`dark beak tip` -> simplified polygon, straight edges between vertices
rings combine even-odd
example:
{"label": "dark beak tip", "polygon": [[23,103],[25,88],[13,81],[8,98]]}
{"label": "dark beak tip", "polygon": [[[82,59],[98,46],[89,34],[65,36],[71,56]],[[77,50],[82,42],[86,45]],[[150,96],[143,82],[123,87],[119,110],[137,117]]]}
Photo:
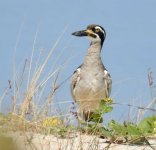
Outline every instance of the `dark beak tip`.
{"label": "dark beak tip", "polygon": [[72,33],[71,34],[71,35],[75,35],[75,32],[74,32]]}
{"label": "dark beak tip", "polygon": [[73,32],[72,35],[77,36],[78,36],[78,33],[77,32]]}

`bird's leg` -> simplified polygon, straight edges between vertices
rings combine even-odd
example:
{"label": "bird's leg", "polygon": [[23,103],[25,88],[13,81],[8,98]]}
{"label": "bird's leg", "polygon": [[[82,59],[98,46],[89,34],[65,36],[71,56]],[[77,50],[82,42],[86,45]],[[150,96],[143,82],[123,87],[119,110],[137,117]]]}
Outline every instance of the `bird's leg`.
{"label": "bird's leg", "polygon": [[94,112],[90,111],[83,111],[84,120],[87,122],[90,122],[93,118],[93,116]]}
{"label": "bird's leg", "polygon": [[83,111],[80,109],[79,108],[77,112],[78,116],[78,124],[80,128],[81,126],[81,125],[85,123],[84,119],[83,118]]}

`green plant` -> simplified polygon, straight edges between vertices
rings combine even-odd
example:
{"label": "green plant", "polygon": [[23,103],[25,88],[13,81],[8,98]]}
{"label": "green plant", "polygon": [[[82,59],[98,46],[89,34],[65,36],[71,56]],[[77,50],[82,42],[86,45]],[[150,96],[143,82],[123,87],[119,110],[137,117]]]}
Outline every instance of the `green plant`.
{"label": "green plant", "polygon": [[156,116],[152,116],[154,117],[148,117],[144,119],[137,125],[133,123],[129,122],[124,122],[124,124],[120,124],[113,120],[108,124],[109,130],[110,128],[110,132],[112,132],[112,134],[116,139],[120,137],[121,137],[125,138],[127,142],[131,143],[135,143],[135,144],[147,142],[146,137],[154,134],[155,124],[156,120]]}
{"label": "green plant", "polygon": [[138,125],[138,126],[140,130],[144,135],[148,135],[153,134],[155,133],[156,125],[156,116],[149,116],[151,117],[144,118]]}
{"label": "green plant", "polygon": [[92,114],[90,120],[91,121],[95,122],[96,123],[102,123],[103,121],[103,116],[107,113],[112,111],[113,109],[112,105],[111,107],[110,105],[111,105],[113,100],[109,98],[106,98],[102,100],[101,101],[99,109],[96,110],[95,113]]}
{"label": "green plant", "polygon": [[156,116],[151,116],[146,118],[141,121],[138,125],[131,122],[125,122],[122,124],[119,123],[114,120],[108,123],[107,127],[104,127],[104,126],[100,124],[103,120],[102,116],[109,112],[111,112],[113,109],[112,105],[111,107],[112,101],[112,99],[104,99],[106,100],[102,100],[99,108],[92,116],[92,118],[91,118],[94,123],[95,124],[87,124],[87,127],[85,132],[89,134],[99,135],[101,137],[105,137],[103,138],[109,137],[111,142],[120,143],[127,142],[133,144],[140,144],[144,143],[148,144],[148,142],[146,138],[148,136],[155,134],[156,130]]}

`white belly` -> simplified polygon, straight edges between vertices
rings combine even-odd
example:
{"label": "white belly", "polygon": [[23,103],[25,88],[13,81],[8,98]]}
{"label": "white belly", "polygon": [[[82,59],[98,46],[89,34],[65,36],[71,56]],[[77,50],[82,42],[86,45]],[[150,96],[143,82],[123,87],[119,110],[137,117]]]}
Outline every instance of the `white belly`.
{"label": "white belly", "polygon": [[94,110],[99,108],[99,106],[101,99],[105,98],[106,97],[105,90],[106,92],[105,87],[104,81],[101,77],[101,79],[97,78],[91,78],[93,80],[90,80],[90,78],[88,78],[83,80],[80,80],[77,90],[75,92],[75,99],[81,106],[81,108],[85,108],[85,110],[87,109],[92,110],[92,109]]}

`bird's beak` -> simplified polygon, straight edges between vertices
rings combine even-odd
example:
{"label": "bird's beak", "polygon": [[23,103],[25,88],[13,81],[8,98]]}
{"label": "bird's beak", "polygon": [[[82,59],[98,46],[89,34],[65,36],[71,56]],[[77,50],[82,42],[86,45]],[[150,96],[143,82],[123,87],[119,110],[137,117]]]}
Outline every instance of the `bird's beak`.
{"label": "bird's beak", "polygon": [[96,38],[96,35],[92,32],[94,31],[88,29],[86,30],[79,31],[72,33],[72,35],[77,36],[85,36],[92,37]]}
{"label": "bird's beak", "polygon": [[87,30],[81,30],[83,31],[79,31],[72,33],[72,35],[77,36],[87,36],[88,35],[86,31]]}

